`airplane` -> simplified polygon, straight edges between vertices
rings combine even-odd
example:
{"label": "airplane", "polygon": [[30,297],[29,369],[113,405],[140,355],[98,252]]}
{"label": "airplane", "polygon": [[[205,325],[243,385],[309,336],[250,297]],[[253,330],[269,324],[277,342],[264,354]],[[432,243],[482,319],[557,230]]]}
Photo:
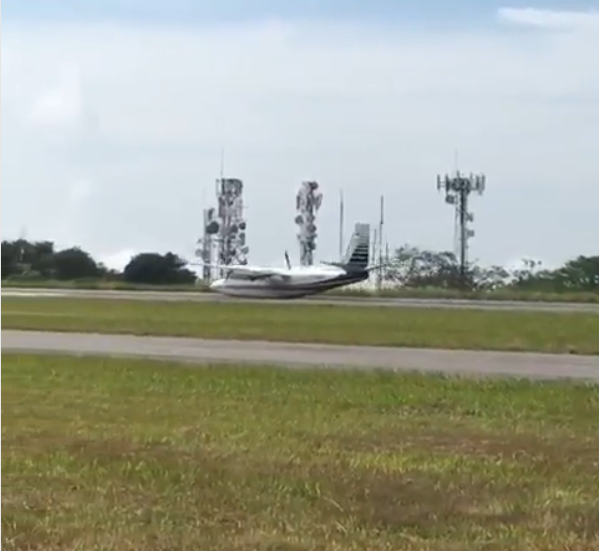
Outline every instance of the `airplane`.
{"label": "airplane", "polygon": [[342,262],[324,262],[318,266],[305,266],[291,267],[289,256],[285,251],[286,268],[276,268],[241,265],[232,265],[214,266],[225,270],[225,277],[214,281],[209,289],[224,295],[243,298],[258,298],[289,299],[305,297],[363,281],[368,279],[371,271],[381,266],[368,266],[370,251],[370,224],[357,224]]}

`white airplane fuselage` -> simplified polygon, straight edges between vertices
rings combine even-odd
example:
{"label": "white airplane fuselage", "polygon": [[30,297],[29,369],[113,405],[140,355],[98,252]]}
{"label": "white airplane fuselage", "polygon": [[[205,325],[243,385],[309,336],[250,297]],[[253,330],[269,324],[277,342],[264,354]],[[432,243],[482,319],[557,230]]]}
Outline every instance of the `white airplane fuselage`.
{"label": "white airplane fuselage", "polygon": [[[298,298],[327,291],[336,288],[363,281],[368,278],[368,272],[364,270],[347,269],[335,266],[320,266],[298,267],[288,269],[282,268],[260,268],[247,266],[248,272],[238,273],[232,271],[225,278],[214,281],[210,286],[212,290],[224,295],[243,298]],[[276,272],[271,277],[265,278],[260,277],[261,271]]]}

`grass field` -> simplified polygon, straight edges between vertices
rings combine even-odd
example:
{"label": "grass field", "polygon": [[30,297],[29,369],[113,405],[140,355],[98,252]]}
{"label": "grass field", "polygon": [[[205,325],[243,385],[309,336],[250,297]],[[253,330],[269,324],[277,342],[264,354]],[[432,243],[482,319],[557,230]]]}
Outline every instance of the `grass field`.
{"label": "grass field", "polygon": [[[491,291],[463,291],[455,289],[429,288],[387,288],[380,291],[350,287],[327,292],[325,296],[349,296],[358,298],[378,296],[382,297],[438,299],[444,298],[449,299],[453,298],[477,300],[517,301],[548,302],[599,303],[599,292],[558,292],[505,289],[499,289]],[[201,282],[196,285],[140,285],[132,284],[122,281],[89,280],[63,281],[51,280],[5,279],[1,285],[5,287],[30,288],[49,288],[101,290],[182,291],[210,292]]]}
{"label": "grass field", "polygon": [[432,551],[461,550],[593,550],[599,548],[599,388],[568,383],[538,383],[509,380],[466,380],[402,374],[246,368],[187,368],[173,364],[115,360],[2,355],[2,550],[86,551],[231,550],[245,551],[382,550]]}
{"label": "grass field", "polygon": [[413,309],[333,305],[164,302],[60,298],[27,298],[5,297],[2,301],[2,328],[9,329],[76,331],[239,339],[367,345],[405,346],[468,349],[521,350],[599,354],[599,315],[591,313],[556,313],[546,312]]}

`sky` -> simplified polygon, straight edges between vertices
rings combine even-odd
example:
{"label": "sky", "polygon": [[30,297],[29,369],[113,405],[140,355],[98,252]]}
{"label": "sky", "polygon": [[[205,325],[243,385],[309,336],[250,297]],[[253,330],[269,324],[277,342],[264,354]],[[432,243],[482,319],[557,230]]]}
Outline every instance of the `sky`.
{"label": "sky", "polygon": [[444,251],[453,248],[454,214],[435,184],[437,175],[459,170],[486,174],[485,195],[472,197],[475,235],[470,244],[470,258],[488,264],[510,264],[520,257],[536,258],[552,267],[580,254],[598,254],[599,144],[599,1],[391,0],[220,0],[102,0],[4,0],[1,5],[0,158],[2,239],[50,239],[60,247],[79,245],[113,267],[121,268],[135,252],[171,250],[191,259],[202,231],[202,208],[215,205],[214,188],[224,150],[225,175],[243,179],[251,264],[282,264],[286,248],[297,263],[299,253],[294,222],[295,196],[303,179],[318,180],[325,198],[318,216],[318,261],[338,258],[338,197],[344,192],[346,243],[355,221],[377,225],[380,195],[386,196],[385,237],[391,248],[407,244]]}

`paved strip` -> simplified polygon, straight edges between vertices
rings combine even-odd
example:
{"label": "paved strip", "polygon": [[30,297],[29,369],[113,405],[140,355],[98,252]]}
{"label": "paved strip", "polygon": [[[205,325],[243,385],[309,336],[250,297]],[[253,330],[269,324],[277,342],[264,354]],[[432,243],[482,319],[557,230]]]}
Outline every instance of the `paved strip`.
{"label": "paved strip", "polygon": [[341,305],[349,306],[411,308],[459,308],[484,310],[566,312],[582,312],[599,313],[599,303],[570,303],[486,300],[406,298],[354,297],[345,297],[331,295],[292,300],[237,299],[212,293],[163,291],[133,291],[101,290],[21,288],[6,288],[2,289],[2,296],[7,297],[15,296],[22,297],[58,297],[159,301],[230,302],[264,304],[284,304],[289,305],[300,304]]}
{"label": "paved strip", "polygon": [[570,378],[599,382],[599,356],[554,355],[550,354],[445,350],[279,343],[244,341],[95,334],[1,330],[2,352],[39,353],[63,353],[79,355],[103,355],[119,357],[143,357],[155,359],[168,359],[186,362],[199,362],[263,364],[274,364],[291,367],[314,366],[324,368],[381,368],[389,370],[416,370],[424,372],[444,372],[450,374],[515,376],[536,379],[549,379]]}

